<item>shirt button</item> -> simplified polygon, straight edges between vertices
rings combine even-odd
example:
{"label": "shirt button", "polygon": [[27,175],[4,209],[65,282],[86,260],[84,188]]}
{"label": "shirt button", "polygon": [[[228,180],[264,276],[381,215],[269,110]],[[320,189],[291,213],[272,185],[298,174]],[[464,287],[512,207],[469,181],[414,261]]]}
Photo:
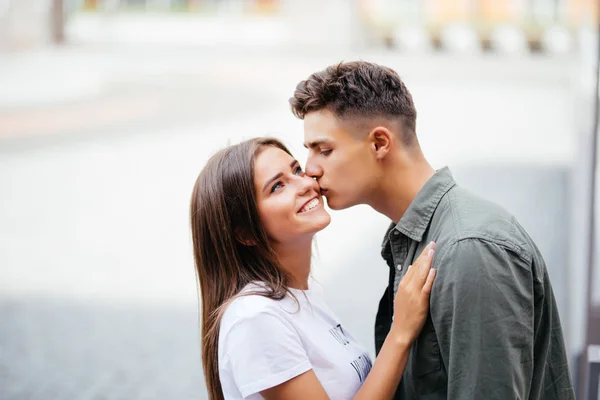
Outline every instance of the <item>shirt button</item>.
{"label": "shirt button", "polygon": [[394,230],[394,235],[397,236],[401,233],[397,230]]}
{"label": "shirt button", "polygon": [[403,268],[401,264],[398,264],[396,267],[398,271],[402,271],[402,267]]}

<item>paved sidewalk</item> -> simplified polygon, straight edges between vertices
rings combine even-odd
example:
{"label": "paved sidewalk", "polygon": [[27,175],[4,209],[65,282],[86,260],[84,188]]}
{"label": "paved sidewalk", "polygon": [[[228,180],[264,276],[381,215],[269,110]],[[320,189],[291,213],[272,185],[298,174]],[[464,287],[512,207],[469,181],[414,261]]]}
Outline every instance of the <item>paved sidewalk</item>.
{"label": "paved sidewalk", "polygon": [[198,317],[196,308],[151,307],[143,306],[125,308],[112,305],[54,301],[45,299],[12,300],[0,299],[0,398],[4,400],[207,400],[200,359]]}
{"label": "paved sidewalk", "polygon": [[[30,267],[28,273],[58,286],[65,283],[93,286],[97,289],[112,290],[113,298],[93,299],[59,299],[39,295],[0,297],[0,400],[123,400],[144,399],[207,400],[200,362],[199,331],[194,275],[189,261],[182,257],[184,235],[176,222],[166,222],[154,217],[152,225],[168,232],[164,239],[145,247],[146,240],[140,233],[117,236],[116,241],[129,236],[128,248],[143,242],[131,261],[140,260],[139,265],[127,265],[122,252],[113,265],[109,265],[110,257],[101,255],[102,251],[115,251],[115,245],[107,241],[94,251],[88,251],[77,266],[80,272],[68,271],[68,265],[57,266],[51,254],[45,266],[52,265],[52,272],[63,277],[44,276],[41,270]],[[373,352],[373,327],[376,307],[386,282],[387,268],[378,255],[379,242],[387,222],[362,208],[334,214],[332,225],[319,235],[314,273],[324,287],[328,302],[354,336]],[[567,205],[568,172],[560,168],[541,168],[529,165],[465,168],[458,168],[453,171],[460,184],[486,196],[513,211],[538,244],[547,261],[559,305],[565,306],[566,295],[564,283],[569,278],[564,267],[567,263],[564,245],[566,240],[568,219],[563,211]],[[176,304],[160,297],[162,292],[168,292],[170,287],[188,300],[185,304]],[[127,290],[138,296],[144,292],[156,298],[135,301],[119,298],[118,290]],[[563,307],[562,314],[565,331],[569,332],[568,316]],[[49,245],[60,246],[70,238],[54,239]],[[341,242],[352,252],[339,252]],[[89,281],[95,282],[77,282],[78,276]],[[120,230],[130,230],[127,223]],[[150,257],[143,257],[144,248]],[[48,249],[39,248],[47,255]],[[165,238],[175,236],[172,242]]]}

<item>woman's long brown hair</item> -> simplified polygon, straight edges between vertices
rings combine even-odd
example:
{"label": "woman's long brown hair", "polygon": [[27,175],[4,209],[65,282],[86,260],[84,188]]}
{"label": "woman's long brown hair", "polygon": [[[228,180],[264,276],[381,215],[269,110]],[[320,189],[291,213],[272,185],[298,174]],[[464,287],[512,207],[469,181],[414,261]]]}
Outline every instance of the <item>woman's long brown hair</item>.
{"label": "woman's long brown hair", "polygon": [[288,291],[289,277],[280,267],[259,217],[254,182],[254,166],[256,157],[266,146],[273,146],[291,154],[281,142],[272,138],[256,138],[225,148],[212,156],[200,174],[193,189],[190,212],[194,259],[201,292],[202,312],[201,322],[202,362],[210,400],[224,400],[218,369],[218,353],[219,331],[221,318],[229,302],[249,283],[255,281],[265,282],[268,291],[259,294],[277,300],[282,299]]}

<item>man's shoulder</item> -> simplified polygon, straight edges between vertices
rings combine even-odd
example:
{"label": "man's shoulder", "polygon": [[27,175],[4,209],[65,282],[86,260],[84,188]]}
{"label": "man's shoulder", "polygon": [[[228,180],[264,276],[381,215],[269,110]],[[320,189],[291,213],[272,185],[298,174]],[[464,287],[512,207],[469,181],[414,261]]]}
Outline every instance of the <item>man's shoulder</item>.
{"label": "man's shoulder", "polygon": [[502,245],[518,248],[526,247],[532,241],[513,215],[501,206],[457,185],[449,191],[439,204],[433,216],[430,227],[430,235],[447,244],[454,243],[470,239],[493,242]]}
{"label": "man's shoulder", "polygon": [[[513,215],[500,206],[466,190],[459,188],[442,201],[436,210],[425,241],[435,241],[437,245],[434,265],[440,276],[452,272],[456,279],[462,279],[466,273],[475,276],[473,268],[486,267],[487,277],[496,272],[503,274],[506,268],[514,268],[519,271],[528,273],[532,272],[536,280],[542,284],[547,274],[545,261],[534,241]],[[462,268],[452,268],[458,264]]]}

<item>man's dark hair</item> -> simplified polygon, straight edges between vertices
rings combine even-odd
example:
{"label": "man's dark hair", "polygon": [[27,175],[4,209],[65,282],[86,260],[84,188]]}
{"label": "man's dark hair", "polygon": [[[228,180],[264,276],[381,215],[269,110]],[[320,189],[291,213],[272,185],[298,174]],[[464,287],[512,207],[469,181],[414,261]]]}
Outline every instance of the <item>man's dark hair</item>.
{"label": "man's dark hair", "polygon": [[410,93],[396,72],[389,68],[372,63],[360,61],[335,64],[328,67],[324,70],[310,75],[308,79],[300,82],[297,86],[293,96],[289,101],[294,115],[302,120],[310,112],[327,109],[340,119],[383,117],[391,119],[402,119],[405,138],[409,143],[416,133],[416,110]]}

